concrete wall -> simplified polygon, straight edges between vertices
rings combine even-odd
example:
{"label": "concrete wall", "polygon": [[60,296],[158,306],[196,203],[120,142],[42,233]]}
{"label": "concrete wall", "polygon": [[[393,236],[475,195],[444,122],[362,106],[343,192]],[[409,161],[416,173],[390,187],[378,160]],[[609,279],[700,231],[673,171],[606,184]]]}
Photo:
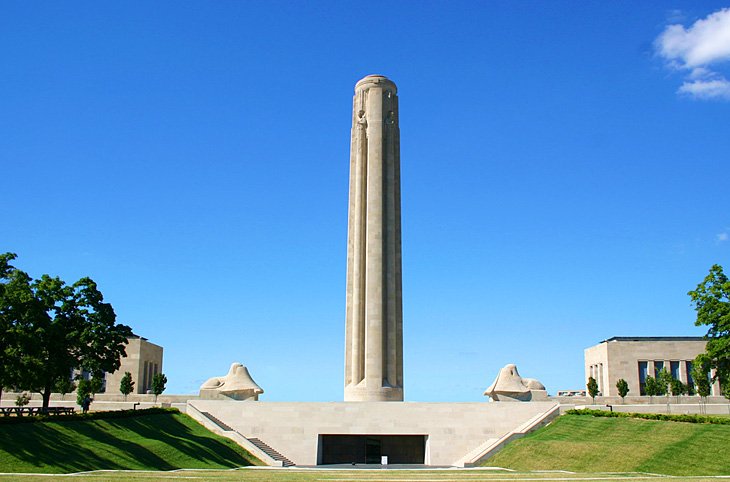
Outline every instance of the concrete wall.
{"label": "concrete wall", "polygon": [[552,409],[556,404],[548,402],[512,403],[432,403],[410,402],[338,402],[316,403],[195,400],[189,402],[197,411],[210,413],[246,437],[259,438],[298,465],[317,465],[318,434],[361,435],[427,435],[426,463],[430,465],[452,465],[489,439],[500,438],[531,419]]}
{"label": "concrete wall", "polygon": [[144,394],[150,388],[152,376],[157,373],[162,373],[163,349],[161,346],[154,344],[143,338],[138,337],[136,338],[130,338],[125,348],[127,356],[122,358],[120,368],[113,373],[106,373],[106,393],[113,394],[119,394],[119,388],[121,379],[127,371],[130,372],[135,383],[133,393]]}
{"label": "concrete wall", "polygon": [[584,354],[585,362],[585,373],[584,380],[586,384],[590,376],[597,380],[599,392],[608,395],[610,392],[610,387],[607,387],[607,380],[610,380],[608,373],[608,350],[607,343],[601,343],[593,347],[586,349]]}

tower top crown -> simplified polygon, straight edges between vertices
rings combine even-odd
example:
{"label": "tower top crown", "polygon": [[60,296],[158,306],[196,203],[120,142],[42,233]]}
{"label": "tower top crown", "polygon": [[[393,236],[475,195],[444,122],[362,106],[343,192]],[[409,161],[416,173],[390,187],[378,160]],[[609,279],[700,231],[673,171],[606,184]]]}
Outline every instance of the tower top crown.
{"label": "tower top crown", "polygon": [[395,91],[397,91],[397,88],[394,82],[385,76],[376,74],[372,74],[365,77],[358,81],[355,87],[355,90],[372,87],[372,86],[389,87]]}

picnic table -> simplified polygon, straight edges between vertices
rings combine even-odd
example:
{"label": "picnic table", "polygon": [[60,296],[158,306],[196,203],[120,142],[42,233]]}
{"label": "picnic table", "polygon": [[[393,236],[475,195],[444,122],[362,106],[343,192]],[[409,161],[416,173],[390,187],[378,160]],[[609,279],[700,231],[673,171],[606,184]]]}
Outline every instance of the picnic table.
{"label": "picnic table", "polygon": [[46,408],[40,407],[19,407],[0,407],[0,414],[7,416],[13,415],[18,416],[22,416],[26,414],[31,416],[40,415],[69,415],[75,413],[75,407],[50,407]]}

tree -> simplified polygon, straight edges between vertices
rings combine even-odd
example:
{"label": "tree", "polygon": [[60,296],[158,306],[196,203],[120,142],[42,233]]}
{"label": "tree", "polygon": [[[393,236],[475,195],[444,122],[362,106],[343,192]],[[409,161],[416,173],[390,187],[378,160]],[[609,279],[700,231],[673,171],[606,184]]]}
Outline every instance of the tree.
{"label": "tree", "polygon": [[593,377],[589,377],[587,384],[587,389],[589,396],[591,396],[592,400],[592,404],[595,404],[595,398],[598,394],[598,386],[597,382]]}
{"label": "tree", "polygon": [[67,394],[72,392],[76,389],[76,385],[72,379],[68,377],[62,378],[57,381],[54,387],[54,391],[62,394],[62,399]]}
{"label": "tree", "polygon": [[706,398],[710,395],[711,390],[711,386],[708,374],[709,372],[709,361],[707,358],[707,354],[699,354],[696,358],[693,364],[692,373],[692,377],[694,381],[695,389],[700,398],[700,406],[701,412],[705,411]]}
{"label": "tree", "polygon": [[164,392],[165,388],[166,388],[167,378],[164,374],[160,373],[154,375],[151,382],[151,390],[155,397],[155,404],[157,401],[157,397]]}
{"label": "tree", "polygon": [[671,383],[672,377],[666,368],[662,368],[657,375],[656,379],[657,387],[657,395],[669,395],[669,387]]}
{"label": "tree", "polygon": [[624,403],[625,396],[629,393],[629,386],[626,380],[624,379],[619,379],[616,384],[616,386],[618,393],[622,400],[622,403]]}
{"label": "tree", "polygon": [[670,385],[670,389],[671,395],[676,397],[676,402],[679,403],[679,396],[687,394],[688,390],[686,385],[678,379],[672,378]]}
{"label": "tree", "polygon": [[0,260],[0,275],[5,282],[0,300],[0,321],[11,328],[7,331],[3,330],[2,348],[5,353],[11,353],[15,359],[8,374],[2,374],[2,384],[7,385],[10,378],[21,388],[37,392],[43,396],[43,408],[49,407],[50,396],[55,385],[75,368],[85,369],[93,373],[114,372],[120,365],[120,358],[126,354],[124,347],[132,331],[127,325],[116,324],[116,316],[111,305],[105,302],[95,282],[86,276],[72,285],[68,285],[59,278],[46,275],[35,281],[25,273],[8,265],[8,261],[16,257],[11,253],[5,253]]}
{"label": "tree", "polygon": [[119,388],[120,392],[124,395],[124,399],[126,402],[128,394],[132,393],[134,386],[135,382],[133,381],[131,373],[127,371],[122,378],[120,382],[120,386]]}
{"label": "tree", "polygon": [[79,380],[76,392],[77,394],[77,402],[76,400],[77,405],[82,406],[84,405],[84,400],[86,397],[90,397],[91,391],[91,382],[88,380],[83,378]]}
{"label": "tree", "polygon": [[715,264],[710,268],[710,272],[695,290],[688,292],[697,313],[695,326],[709,326],[706,336],[707,340],[706,349],[707,360],[709,369],[715,368],[715,374],[712,381],[720,380],[721,384],[727,385],[730,381],[730,281],[720,265]]}
{"label": "tree", "polygon": [[669,372],[666,368],[662,368],[657,375],[656,379],[658,392],[659,395],[666,395],[667,414],[670,412],[670,389],[671,383],[673,378]]}
{"label": "tree", "polygon": [[0,339],[0,401],[2,397],[3,387],[7,385],[10,372],[12,368],[9,361],[8,353],[10,341],[9,336],[12,325],[12,317],[7,313],[6,288],[10,274],[14,269],[9,263],[16,256],[11,253],[0,254],[0,332],[3,336]]}
{"label": "tree", "polygon": [[724,384],[726,385],[722,385],[722,395],[727,399],[729,403],[728,406],[728,410],[730,414],[730,384]]}
{"label": "tree", "polygon": [[14,387],[20,385],[21,379],[26,378],[22,372],[21,367],[24,360],[19,348],[21,337],[18,328],[23,325],[32,308],[31,304],[32,294],[29,287],[30,279],[26,274],[14,268],[10,263],[17,256],[12,253],[2,253],[0,257],[0,400],[4,387]]}
{"label": "tree", "polygon": [[16,397],[15,405],[19,407],[23,407],[29,404],[30,400],[30,396],[26,393],[22,393]]}
{"label": "tree", "polygon": [[104,380],[101,374],[96,374],[88,381],[90,382],[89,387],[90,392],[92,397],[101,392],[102,390]]}
{"label": "tree", "polygon": [[650,397],[650,403],[653,403],[653,396],[660,394],[658,385],[657,380],[653,377],[647,375],[645,382],[645,394]]}

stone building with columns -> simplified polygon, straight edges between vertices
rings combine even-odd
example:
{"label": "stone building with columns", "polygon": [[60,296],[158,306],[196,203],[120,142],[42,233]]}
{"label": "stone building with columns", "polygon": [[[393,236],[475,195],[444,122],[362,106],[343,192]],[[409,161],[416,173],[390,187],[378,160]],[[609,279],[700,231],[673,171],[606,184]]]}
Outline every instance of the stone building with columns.
{"label": "stone building with columns", "polygon": [[[645,378],[649,376],[655,377],[664,367],[675,378],[686,384],[694,385],[691,374],[694,358],[705,351],[706,341],[703,337],[613,337],[585,350],[585,380],[592,376],[597,382],[600,393],[604,396],[618,396],[616,383],[620,378],[627,381],[631,395],[644,395]],[[719,383],[713,383],[711,395],[721,396]]]}

